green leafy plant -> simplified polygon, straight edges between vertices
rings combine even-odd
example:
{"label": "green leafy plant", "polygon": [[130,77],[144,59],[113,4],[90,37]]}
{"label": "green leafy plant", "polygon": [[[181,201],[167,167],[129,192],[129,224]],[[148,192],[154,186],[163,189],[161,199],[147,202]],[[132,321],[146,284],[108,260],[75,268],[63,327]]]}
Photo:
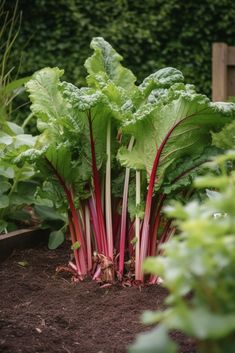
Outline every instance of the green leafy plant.
{"label": "green leafy plant", "polygon": [[15,229],[16,223],[30,220],[30,213],[26,210],[25,206],[32,203],[34,193],[38,182],[30,180],[35,173],[33,167],[26,163],[17,166],[12,162],[16,149],[19,153],[34,145],[34,138],[28,134],[24,134],[24,129],[12,122],[14,113],[13,115],[12,105],[14,100],[21,92],[25,90],[23,86],[29,79],[28,77],[17,79],[16,67],[9,67],[9,62],[12,50],[14,46],[19,33],[21,21],[21,14],[18,13],[18,1],[16,1],[13,12],[5,11],[5,0],[0,4],[0,20],[2,24],[0,31],[1,46],[0,55],[0,184],[0,233]]}
{"label": "green leafy plant", "polygon": [[29,221],[30,217],[30,213],[25,210],[25,206],[32,204],[37,185],[36,181],[30,180],[35,173],[34,168],[28,163],[23,163],[17,166],[12,160],[17,154],[26,150],[34,145],[35,138],[30,135],[24,134],[23,129],[13,123],[6,121],[2,125],[2,130],[0,133],[0,233],[9,231],[15,228],[14,221]]}
{"label": "green leafy plant", "polygon": [[84,62],[88,73],[87,80],[87,87],[78,88],[68,82],[60,82],[63,71],[57,68],[46,68],[36,72],[26,86],[32,103],[31,108],[32,112],[37,119],[37,125],[40,132],[34,147],[23,152],[13,161],[32,163],[42,174],[45,182],[57,185],[63,200],[67,200],[68,210],[68,220],[75,262],[70,264],[76,278],[80,279],[89,274],[101,282],[112,282],[116,277],[129,283],[149,281],[153,283],[157,282],[157,277],[143,278],[142,264],[147,255],[160,254],[159,245],[167,241],[176,232],[172,221],[162,217],[162,206],[172,197],[183,197],[187,200],[192,193],[191,186],[193,177],[197,174],[200,167],[210,156],[218,153],[218,148],[211,146],[211,132],[218,132],[227,123],[233,121],[235,114],[235,106],[231,103],[211,103],[207,97],[197,93],[192,85],[185,84],[182,73],[174,68],[162,69],[146,78],[141,85],[136,85],[136,79],[132,72],[121,65],[122,58],[102,37],[92,39],[91,46],[95,53]]}
{"label": "green leafy plant", "polygon": [[210,165],[214,172],[196,179],[195,183],[196,187],[203,188],[207,187],[212,189],[216,187],[217,191],[209,193],[210,198],[202,203],[195,201],[188,203],[184,206],[180,202],[166,208],[167,214],[177,219],[177,226],[180,230],[180,234],[162,247],[165,256],[147,259],[144,266],[146,271],[162,276],[164,286],[170,291],[166,300],[167,310],[160,312],[146,312],[143,317],[144,322],[150,324],[159,323],[151,332],[138,337],[136,343],[130,348],[129,352],[134,353],[140,352],[153,353],[167,352],[172,353],[177,351],[176,345],[170,340],[168,333],[172,330],[179,330],[196,339],[198,352],[207,353],[233,352],[235,345],[235,306],[234,302],[235,288],[234,278],[235,272],[235,230],[234,223],[235,209],[234,205],[235,189],[235,176],[234,167],[228,175],[228,164],[234,163],[235,157],[235,151],[231,150],[223,155],[214,158]]}

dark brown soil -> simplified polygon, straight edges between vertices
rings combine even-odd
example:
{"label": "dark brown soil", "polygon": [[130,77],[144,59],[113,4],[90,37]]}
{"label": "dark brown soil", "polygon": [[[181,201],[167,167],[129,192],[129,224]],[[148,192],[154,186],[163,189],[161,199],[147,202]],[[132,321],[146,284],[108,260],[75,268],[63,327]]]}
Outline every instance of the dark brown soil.
{"label": "dark brown soil", "polygon": [[[55,251],[50,251],[45,248],[25,250],[18,250],[0,265],[0,353],[11,353],[122,353],[127,352],[127,347],[134,339],[136,334],[147,329],[139,322],[140,314],[147,309],[162,309],[166,292],[161,286],[153,286],[145,287],[141,291],[136,288],[124,288],[116,285],[109,288],[102,288],[91,280],[76,284],[72,284],[68,276],[55,275],[56,266],[67,263],[68,257],[68,250],[63,247]],[[174,338],[180,345],[180,353],[195,353],[195,348],[190,339],[183,336],[179,333],[174,333]],[[23,267],[19,262],[27,262]]]}

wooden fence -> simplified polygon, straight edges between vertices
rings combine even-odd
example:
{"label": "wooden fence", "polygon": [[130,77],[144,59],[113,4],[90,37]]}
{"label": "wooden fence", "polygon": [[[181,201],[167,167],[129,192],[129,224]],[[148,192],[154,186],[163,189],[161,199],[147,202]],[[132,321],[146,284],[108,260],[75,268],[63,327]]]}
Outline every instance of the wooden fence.
{"label": "wooden fence", "polygon": [[224,43],[214,43],[212,50],[212,97],[213,101],[227,101],[230,96],[235,97],[235,46],[229,46]]}

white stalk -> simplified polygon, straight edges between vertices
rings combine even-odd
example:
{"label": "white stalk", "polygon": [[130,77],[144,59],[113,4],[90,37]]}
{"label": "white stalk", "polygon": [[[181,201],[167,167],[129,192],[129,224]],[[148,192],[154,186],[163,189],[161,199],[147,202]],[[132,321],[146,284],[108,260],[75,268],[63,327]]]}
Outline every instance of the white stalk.
{"label": "white stalk", "polygon": [[[127,216],[128,196],[129,182],[130,172],[130,168],[126,168],[125,174],[124,189],[123,194],[122,211],[121,222],[120,243],[119,266],[119,272],[120,278],[122,277],[124,268],[124,263],[125,243],[126,236]],[[129,143],[128,148],[129,151],[131,151],[134,143],[134,137],[132,136]]]}
{"label": "white stalk", "polygon": [[85,231],[86,236],[87,252],[88,270],[89,272],[92,268],[92,255],[91,238],[90,220],[90,214],[88,205],[85,205],[85,227],[86,233]]}
{"label": "white stalk", "polygon": [[[140,265],[140,219],[137,214],[136,216],[135,223],[135,236],[136,240],[135,245],[135,279],[137,280],[141,280],[141,278],[139,278],[140,268],[139,269]],[[140,171],[136,171],[136,206],[138,206],[140,204],[141,200],[141,188],[140,175]]]}
{"label": "white stalk", "polygon": [[109,119],[107,130],[106,150],[107,152],[106,172],[105,197],[105,204],[106,226],[107,240],[108,246],[108,254],[111,259],[113,259],[113,240],[112,219],[112,213],[111,192],[111,119]]}

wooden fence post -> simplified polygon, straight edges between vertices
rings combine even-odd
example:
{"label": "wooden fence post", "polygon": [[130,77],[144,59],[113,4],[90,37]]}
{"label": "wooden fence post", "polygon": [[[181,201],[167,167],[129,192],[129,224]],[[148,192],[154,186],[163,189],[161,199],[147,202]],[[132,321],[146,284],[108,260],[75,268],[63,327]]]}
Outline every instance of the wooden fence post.
{"label": "wooden fence post", "polygon": [[228,46],[224,43],[214,43],[212,49],[212,97],[213,101],[226,101],[228,97],[227,86],[227,78],[228,72],[227,74],[228,56]]}

